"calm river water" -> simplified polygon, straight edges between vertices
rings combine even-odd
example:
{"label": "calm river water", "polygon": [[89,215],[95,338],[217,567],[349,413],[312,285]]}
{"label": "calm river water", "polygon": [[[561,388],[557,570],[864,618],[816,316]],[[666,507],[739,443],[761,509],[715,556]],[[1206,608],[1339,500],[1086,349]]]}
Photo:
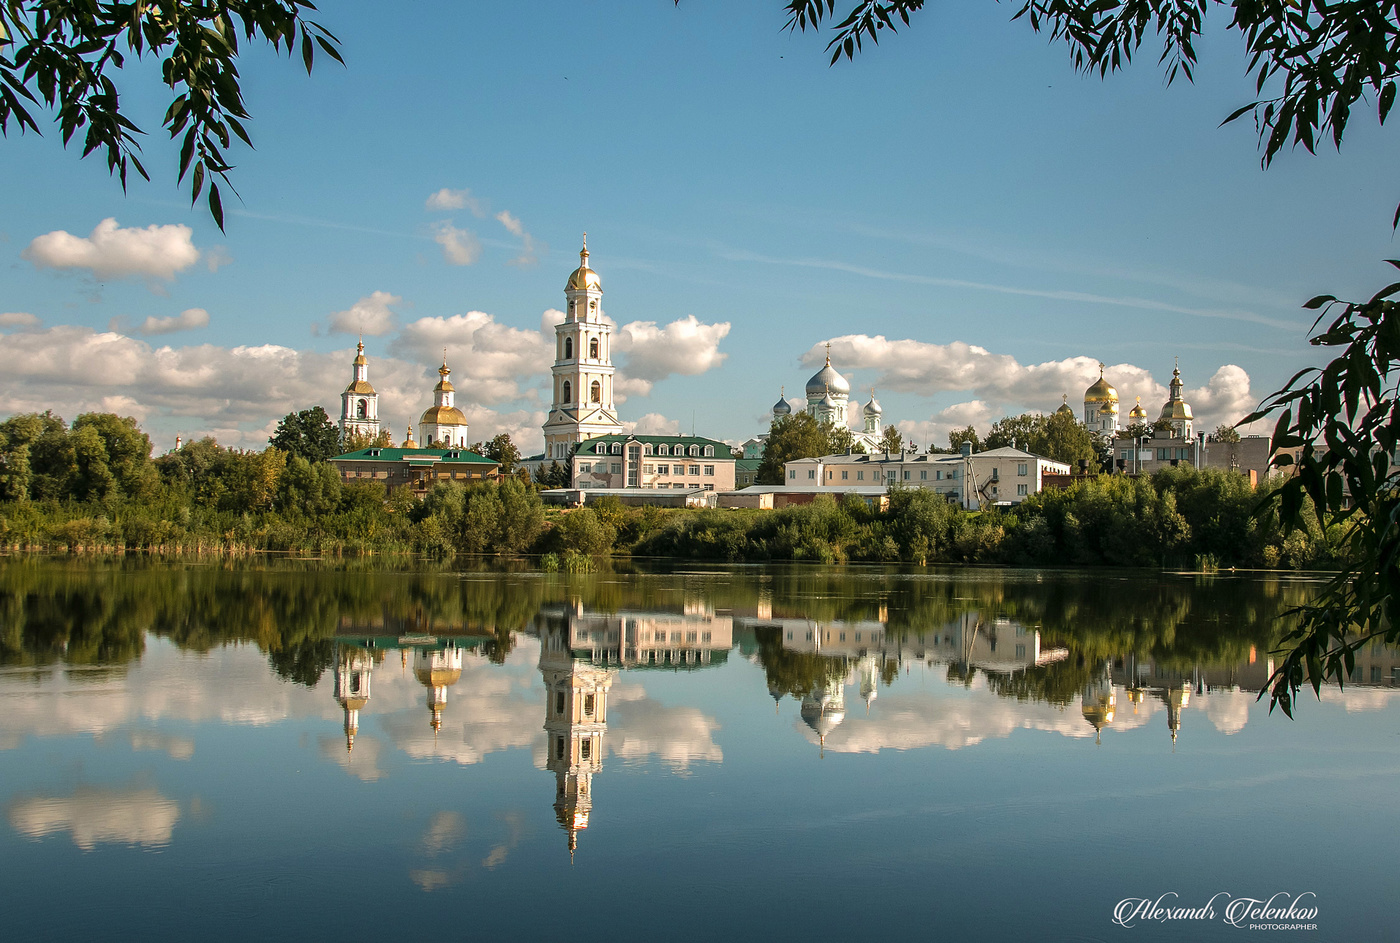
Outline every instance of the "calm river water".
{"label": "calm river water", "polygon": [[[0,892],[5,940],[937,940],[1394,940],[1400,876],[1390,816],[1400,772],[1400,656],[1368,649],[1346,689],[1304,699],[1293,722],[1255,699],[1270,673],[1281,611],[1307,598],[1307,580],[1146,573],[712,567],[573,575],[285,561],[248,565],[0,559]],[[1230,900],[1274,898],[1316,915],[1227,919]],[[1124,918],[1137,898],[1214,912],[1199,919]]]}

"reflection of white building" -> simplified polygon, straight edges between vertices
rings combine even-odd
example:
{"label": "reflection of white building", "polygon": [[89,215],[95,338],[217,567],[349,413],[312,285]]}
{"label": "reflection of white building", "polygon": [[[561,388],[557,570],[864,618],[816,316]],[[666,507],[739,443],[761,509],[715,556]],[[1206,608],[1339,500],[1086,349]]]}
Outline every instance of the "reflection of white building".
{"label": "reflection of white building", "polygon": [[800,715],[805,723],[818,735],[819,749],[824,752],[825,739],[845,718],[844,687],[845,681],[843,673],[833,672],[824,682],[807,694],[801,702]]}
{"label": "reflection of white building", "polygon": [[623,610],[613,613],[584,611],[580,603],[573,606],[544,607],[545,622],[558,626],[574,655],[596,664],[616,665],[624,668],[647,667],[692,668],[703,667],[722,662],[733,644],[734,618],[702,608],[680,612]]}
{"label": "reflection of white building", "polygon": [[335,698],[343,709],[347,752],[352,749],[358,726],[359,711],[364,708],[371,696],[371,680],[373,661],[369,652],[362,648],[342,645],[335,669]]}
{"label": "reflection of white building", "polygon": [[554,806],[557,822],[568,834],[568,845],[571,857],[577,846],[577,832],[589,828],[592,805],[592,776],[601,771],[607,719],[607,696],[616,675],[613,670],[577,660],[564,633],[556,629],[541,633],[540,667],[546,695],[546,714],[544,727],[546,734],[547,766],[556,776],[556,796]]}
{"label": "reflection of white building", "polygon": [[427,690],[427,705],[430,711],[432,729],[436,732],[442,726],[442,714],[447,702],[448,689],[459,681],[462,673],[462,650],[454,645],[450,645],[445,648],[436,650],[417,649],[414,655],[414,675]]}

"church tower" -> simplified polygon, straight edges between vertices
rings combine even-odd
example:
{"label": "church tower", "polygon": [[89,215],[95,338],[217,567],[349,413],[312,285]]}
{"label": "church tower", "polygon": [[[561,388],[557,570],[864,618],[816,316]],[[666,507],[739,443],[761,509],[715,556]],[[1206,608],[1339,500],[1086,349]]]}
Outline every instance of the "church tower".
{"label": "church tower", "polygon": [[574,446],[584,440],[625,431],[616,414],[613,396],[614,367],[611,361],[611,324],[605,319],[601,306],[602,289],[599,275],[589,268],[585,234],[579,267],[571,274],[566,285],[566,318],[556,328],[556,359],[552,369],[552,407],[544,425],[545,459],[564,460]]}
{"label": "church tower", "polygon": [[541,641],[540,666],[546,694],[546,730],[547,767],[556,776],[556,795],[554,806],[558,823],[568,834],[568,845],[571,857],[577,846],[577,833],[588,828],[592,804],[591,780],[594,774],[601,771],[607,719],[608,693],[614,679],[614,671],[574,659],[569,645],[566,626],[545,633]]}
{"label": "church tower", "polygon": [[1193,434],[1193,416],[1191,408],[1183,399],[1182,391],[1183,385],[1178,367],[1175,367],[1170,385],[1169,400],[1163,405],[1158,422],[1169,422],[1175,436],[1189,440]]}
{"label": "church tower", "polygon": [[367,360],[364,354],[364,346],[362,340],[357,344],[357,355],[353,362],[353,379],[342,395],[342,411],[339,425],[343,437],[358,435],[374,437],[379,435],[379,422],[377,410],[378,394],[367,379]]}

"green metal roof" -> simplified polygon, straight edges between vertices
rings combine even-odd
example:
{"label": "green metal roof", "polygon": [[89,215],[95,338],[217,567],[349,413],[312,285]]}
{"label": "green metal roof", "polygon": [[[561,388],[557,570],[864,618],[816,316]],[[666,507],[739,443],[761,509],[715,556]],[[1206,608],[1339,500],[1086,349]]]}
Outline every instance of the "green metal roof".
{"label": "green metal roof", "polygon": [[762,458],[740,458],[735,460],[736,471],[756,471],[760,466],[762,462]]}
{"label": "green metal roof", "polygon": [[470,451],[458,449],[407,449],[387,448],[370,448],[359,450],[334,457],[331,461],[367,461],[424,463],[428,462],[439,463],[498,464],[490,459]]}

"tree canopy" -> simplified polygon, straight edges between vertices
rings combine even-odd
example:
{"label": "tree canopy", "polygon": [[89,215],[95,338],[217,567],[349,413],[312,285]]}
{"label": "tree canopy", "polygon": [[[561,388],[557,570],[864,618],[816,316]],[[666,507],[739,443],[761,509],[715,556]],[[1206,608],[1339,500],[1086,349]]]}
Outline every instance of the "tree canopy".
{"label": "tree canopy", "polygon": [[283,416],[270,440],[272,447],[289,454],[301,457],[310,462],[323,462],[341,453],[339,431],[320,405]]}
{"label": "tree canopy", "polygon": [[818,457],[822,455],[845,453],[851,446],[852,439],[849,431],[828,422],[820,423],[806,411],[778,417],[772,422],[755,479],[758,484],[783,484],[784,464],[795,459]]}
{"label": "tree canopy", "polygon": [[237,64],[240,32],[248,42],[259,38],[290,57],[300,48],[301,61],[309,75],[318,50],[341,62],[337,39],[321,25],[302,16],[317,9],[309,0],[150,0],[146,2],[98,2],[94,0],[0,0],[0,133],[8,133],[11,126],[41,134],[33,107],[53,112],[65,147],[78,132],[83,131],[83,157],[100,150],[125,189],[129,168],[148,180],[150,175],[139,157],[141,131],[123,107],[118,79],[153,74],[146,68],[124,71],[128,59],[158,58],[160,81],[174,93],[162,122],[171,139],[181,137],[178,181],[188,178],[192,203],[198,200],[208,182],[207,209],[221,230],[224,226],[223,200],[215,177],[230,186],[228,149],[234,137],[251,147]]}

